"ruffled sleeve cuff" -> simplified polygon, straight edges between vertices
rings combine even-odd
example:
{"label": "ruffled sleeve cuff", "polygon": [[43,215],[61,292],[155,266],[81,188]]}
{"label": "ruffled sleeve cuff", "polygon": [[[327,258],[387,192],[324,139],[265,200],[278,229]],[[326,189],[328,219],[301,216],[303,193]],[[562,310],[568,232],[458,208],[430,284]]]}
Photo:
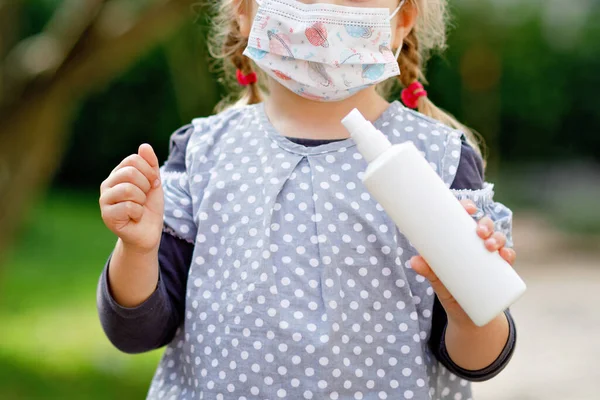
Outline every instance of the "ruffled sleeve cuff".
{"label": "ruffled sleeve cuff", "polygon": [[506,247],[513,247],[512,226],[513,214],[511,210],[501,203],[494,201],[494,185],[490,183],[485,183],[482,189],[478,190],[462,190],[450,189],[459,200],[470,200],[474,202],[477,208],[477,212],[472,217],[477,220],[485,216],[491,218],[495,226],[495,231],[499,231],[505,235],[507,240]]}

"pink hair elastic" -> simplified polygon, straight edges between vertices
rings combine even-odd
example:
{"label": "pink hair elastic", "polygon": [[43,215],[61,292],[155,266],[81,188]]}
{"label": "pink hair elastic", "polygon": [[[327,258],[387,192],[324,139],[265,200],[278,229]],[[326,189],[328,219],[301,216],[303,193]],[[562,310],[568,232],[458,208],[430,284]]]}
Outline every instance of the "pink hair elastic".
{"label": "pink hair elastic", "polygon": [[418,101],[420,97],[427,97],[427,92],[419,81],[415,81],[406,88],[401,92],[401,98],[404,104],[408,107],[414,109],[418,108]]}
{"label": "pink hair elastic", "polygon": [[236,77],[239,84],[243,86],[247,86],[253,84],[257,82],[257,75],[254,71],[246,75],[244,75],[240,69],[237,69],[236,73]]}

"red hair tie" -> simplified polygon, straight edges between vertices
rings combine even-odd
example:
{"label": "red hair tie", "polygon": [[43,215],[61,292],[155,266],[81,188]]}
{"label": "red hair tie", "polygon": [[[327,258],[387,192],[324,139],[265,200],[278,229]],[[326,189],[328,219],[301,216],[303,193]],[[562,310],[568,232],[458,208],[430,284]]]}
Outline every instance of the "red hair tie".
{"label": "red hair tie", "polygon": [[408,107],[414,109],[418,108],[418,101],[420,97],[427,97],[427,91],[425,91],[423,86],[419,81],[415,81],[402,91],[401,96],[403,103]]}
{"label": "red hair tie", "polygon": [[243,86],[247,86],[253,84],[257,82],[257,75],[254,71],[246,75],[244,75],[240,69],[237,69],[236,73],[236,77],[239,84]]}

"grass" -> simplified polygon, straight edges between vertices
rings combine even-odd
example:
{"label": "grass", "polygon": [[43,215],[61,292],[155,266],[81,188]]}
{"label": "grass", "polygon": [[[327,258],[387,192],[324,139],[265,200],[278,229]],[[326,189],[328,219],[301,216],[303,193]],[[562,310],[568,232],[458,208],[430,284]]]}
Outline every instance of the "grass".
{"label": "grass", "polygon": [[97,319],[95,302],[96,286],[100,272],[116,238],[102,225],[95,196],[69,192],[53,193],[33,210],[27,225],[3,268],[0,285],[0,399],[129,399],[144,398],[161,352],[132,356],[123,354],[114,349],[105,337]]}

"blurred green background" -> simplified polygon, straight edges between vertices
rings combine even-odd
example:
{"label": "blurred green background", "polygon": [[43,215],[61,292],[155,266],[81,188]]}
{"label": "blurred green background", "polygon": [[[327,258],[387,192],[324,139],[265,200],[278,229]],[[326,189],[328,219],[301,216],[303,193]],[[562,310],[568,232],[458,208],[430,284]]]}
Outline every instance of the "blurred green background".
{"label": "blurred green background", "polygon": [[[161,352],[135,356],[122,355],[105,340],[95,313],[95,290],[98,276],[115,240],[100,219],[97,202],[99,184],[122,158],[135,151],[141,142],[151,142],[162,160],[166,159],[170,133],[193,118],[208,115],[225,92],[211,66],[204,40],[207,34],[207,9],[197,2],[179,0],[0,0],[0,199],[0,263],[0,399],[58,398],[97,399],[143,398]],[[547,255],[557,248],[550,239],[539,239],[540,232],[556,232],[562,255],[590,257],[599,248],[600,218],[600,109],[597,97],[600,85],[600,0],[530,0],[521,2],[502,0],[451,0],[453,23],[447,52],[428,63],[429,97],[483,135],[487,144],[489,179],[496,182],[498,199],[512,207],[531,230],[521,234],[521,242]],[[550,399],[532,394],[514,399]]]}

